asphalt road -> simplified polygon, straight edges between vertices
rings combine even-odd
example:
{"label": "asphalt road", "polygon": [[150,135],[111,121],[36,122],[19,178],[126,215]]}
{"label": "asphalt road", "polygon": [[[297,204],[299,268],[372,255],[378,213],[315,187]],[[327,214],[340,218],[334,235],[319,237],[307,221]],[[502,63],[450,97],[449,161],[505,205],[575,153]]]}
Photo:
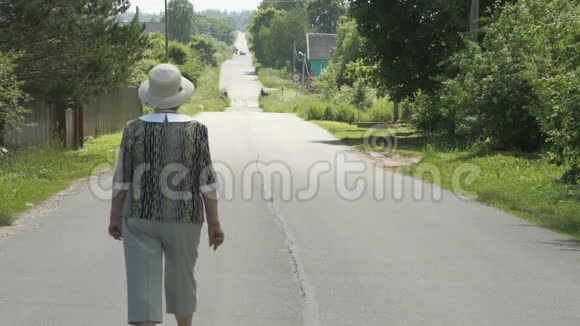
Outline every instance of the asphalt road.
{"label": "asphalt road", "polygon": [[[449,192],[378,168],[352,154],[329,133],[292,115],[263,113],[256,106],[260,87],[251,67],[251,57],[236,57],[224,65],[222,83],[233,99],[234,107],[223,113],[204,113],[198,118],[209,126],[213,154],[222,184],[221,214],[226,234],[226,244],[216,254],[203,245],[196,273],[199,285],[199,309],[194,321],[196,325],[242,326],[271,325],[289,326],[412,325],[580,325],[580,244],[571,239],[532,225],[505,212],[460,198]],[[25,220],[11,235],[0,238],[0,325],[35,326],[123,325],[126,319],[125,280],[121,245],[107,238],[108,201],[98,199],[85,181],[58,202],[52,210]],[[168,315],[164,325],[176,325]],[[106,184],[111,176],[103,175],[100,181]]]}

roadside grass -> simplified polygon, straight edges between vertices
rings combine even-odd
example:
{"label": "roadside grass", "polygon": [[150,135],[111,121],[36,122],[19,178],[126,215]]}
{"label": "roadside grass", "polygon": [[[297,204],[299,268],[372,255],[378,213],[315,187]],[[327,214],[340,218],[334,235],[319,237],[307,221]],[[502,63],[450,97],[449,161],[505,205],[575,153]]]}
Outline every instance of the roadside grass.
{"label": "roadside grass", "polygon": [[77,180],[96,172],[103,171],[114,165],[116,154],[121,138],[121,133],[117,133],[90,140],[85,143],[85,148],[79,151],[69,151],[57,146],[34,147],[23,150],[11,155],[6,159],[0,162],[0,226],[10,225],[15,217],[29,208],[45,200],[52,195],[69,187]]}
{"label": "roadside grass", "polygon": [[278,90],[271,93],[270,95],[261,97],[260,102],[261,108],[266,112],[289,113],[294,113],[303,118],[307,119],[308,108],[313,104],[319,101],[317,97],[303,92],[294,88],[286,88],[283,90]]}
{"label": "roadside grass", "polygon": [[352,103],[352,99],[339,97],[328,100],[317,94],[312,94],[304,88],[300,88],[290,80],[290,73],[285,69],[275,69],[264,67],[258,69],[258,76],[264,87],[268,89],[269,95],[260,97],[260,106],[265,112],[286,113],[294,113],[306,120],[322,120],[348,122],[362,121],[375,122],[384,122],[391,121],[393,116],[393,103],[385,98],[375,99],[365,110],[359,109]]}
{"label": "roadside grass", "polygon": [[[562,184],[557,181],[566,170],[566,167],[557,166],[536,155],[517,153],[503,153],[499,152],[482,155],[464,148],[460,143],[448,138],[435,136],[420,136],[413,128],[404,127],[387,130],[370,130],[343,123],[324,121],[312,121],[348,144],[362,150],[381,151],[389,150],[388,144],[367,140],[366,134],[370,134],[374,137],[396,135],[398,145],[395,152],[413,156],[422,156],[423,160],[419,164],[401,169],[400,172],[431,182],[478,201],[498,207],[545,227],[580,238],[580,187]],[[465,168],[479,171],[476,178],[471,182],[466,174],[458,174]],[[438,171],[434,176],[432,170]]]}
{"label": "roadside grass", "polygon": [[206,67],[203,73],[197,83],[194,94],[188,103],[187,103],[181,107],[180,112],[192,116],[201,112],[218,112],[222,111],[231,105],[230,100],[219,88],[219,84],[221,71],[221,64],[228,58],[228,54],[232,52],[230,47],[223,47],[218,54],[218,66],[214,67],[210,66]]}
{"label": "roadside grass", "polygon": [[293,88],[294,86],[291,80],[291,75],[288,70],[284,68],[280,69],[276,69],[262,66],[258,63],[254,63],[257,68],[258,77],[263,86],[267,88],[273,88],[277,89],[286,88]]}

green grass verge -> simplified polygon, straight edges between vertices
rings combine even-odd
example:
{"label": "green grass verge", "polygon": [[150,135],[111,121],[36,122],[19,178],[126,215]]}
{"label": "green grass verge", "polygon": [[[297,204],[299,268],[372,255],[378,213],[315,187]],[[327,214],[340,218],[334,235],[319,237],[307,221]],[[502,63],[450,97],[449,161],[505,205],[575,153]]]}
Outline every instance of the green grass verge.
{"label": "green grass verge", "polygon": [[262,67],[258,69],[258,76],[263,85],[271,90],[270,95],[261,97],[260,102],[260,106],[265,112],[286,113],[294,113],[306,120],[326,120],[346,122],[364,121],[381,122],[391,121],[393,116],[393,104],[385,98],[376,99],[367,107],[363,109],[359,108],[353,104],[353,99],[348,96],[336,96],[330,100],[324,98],[323,96],[309,93],[306,89],[300,88],[289,80],[290,73],[283,69],[275,69]]}
{"label": "green grass verge", "polygon": [[228,54],[231,54],[231,47],[226,47],[228,48],[221,49],[218,58],[220,63],[217,67],[207,66],[202,75],[198,80],[194,94],[188,103],[187,103],[180,108],[180,112],[189,115],[194,115],[201,112],[218,112],[222,111],[226,108],[231,106],[230,99],[224,95],[223,91],[219,89],[219,85],[221,70],[221,64],[228,58]]}
{"label": "green grass verge", "polygon": [[318,101],[318,97],[303,92],[294,88],[286,88],[283,90],[278,90],[267,96],[260,98],[260,106],[265,112],[288,113],[294,113],[301,117],[306,119],[307,117],[308,108],[313,104]]}
{"label": "green grass verge", "polygon": [[[414,166],[402,169],[401,172],[418,177],[477,200],[503,209],[545,227],[580,238],[580,187],[570,186],[556,182],[567,169],[551,164],[542,158],[518,153],[495,153],[484,155],[478,155],[468,150],[458,150],[453,148],[462,148],[461,144],[445,138],[433,136],[429,137],[423,136],[408,128],[399,128],[392,130],[377,130],[372,132],[372,136],[396,135],[398,144],[396,152],[417,156],[423,156],[422,162]],[[368,130],[344,123],[321,121],[314,122],[326,129],[347,144],[363,150],[381,151],[387,148],[364,140]],[[453,185],[454,173],[468,164],[479,169],[478,177],[470,184],[460,177],[461,189]],[[427,172],[435,166],[440,175],[439,181]]]}
{"label": "green grass verge", "polygon": [[279,89],[283,87],[286,88],[291,88],[295,87],[291,80],[291,76],[290,72],[286,69],[278,69],[270,68],[262,66],[258,63],[255,63],[256,67],[257,67],[258,77],[263,86],[267,88],[274,88]]}
{"label": "green grass verge", "polygon": [[52,195],[71,186],[78,179],[89,175],[99,168],[103,169],[114,164],[121,137],[119,133],[96,138],[85,143],[85,148],[79,151],[69,151],[52,146],[29,148],[12,155],[0,163],[0,226],[9,225],[17,215],[28,209],[30,204],[34,205],[43,201]]}
{"label": "green grass verge", "polygon": [[207,67],[202,76],[197,83],[194,95],[188,102],[180,108],[180,112],[189,115],[194,115],[200,112],[219,112],[230,106],[230,99],[219,89],[220,67]]}
{"label": "green grass verge", "polygon": [[303,90],[298,89],[290,79],[290,73],[285,69],[275,69],[262,66],[258,63],[255,63],[260,81],[264,87],[274,89],[271,94],[260,99],[260,106],[265,112],[286,113],[294,113],[305,119],[307,118],[306,114],[309,107],[320,99]]}

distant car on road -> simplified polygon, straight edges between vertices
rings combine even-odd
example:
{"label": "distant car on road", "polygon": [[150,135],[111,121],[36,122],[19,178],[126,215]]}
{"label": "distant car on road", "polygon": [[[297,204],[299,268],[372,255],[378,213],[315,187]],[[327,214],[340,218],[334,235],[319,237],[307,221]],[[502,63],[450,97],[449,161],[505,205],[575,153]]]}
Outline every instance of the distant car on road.
{"label": "distant car on road", "polygon": [[241,50],[240,52],[239,50],[239,54],[243,56],[245,56],[247,53],[245,51]]}

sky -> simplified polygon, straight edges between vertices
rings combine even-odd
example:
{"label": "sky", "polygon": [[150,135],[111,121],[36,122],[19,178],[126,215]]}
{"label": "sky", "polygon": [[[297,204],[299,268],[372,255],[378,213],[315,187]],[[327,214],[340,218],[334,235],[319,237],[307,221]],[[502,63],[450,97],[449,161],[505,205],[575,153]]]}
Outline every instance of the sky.
{"label": "sky", "polygon": [[[194,6],[196,12],[207,9],[220,9],[235,10],[248,9],[252,10],[257,8],[261,0],[191,0]],[[130,0],[133,6],[131,10],[134,12],[135,6],[139,6],[141,11],[151,13],[157,13],[164,10],[164,0]]]}

